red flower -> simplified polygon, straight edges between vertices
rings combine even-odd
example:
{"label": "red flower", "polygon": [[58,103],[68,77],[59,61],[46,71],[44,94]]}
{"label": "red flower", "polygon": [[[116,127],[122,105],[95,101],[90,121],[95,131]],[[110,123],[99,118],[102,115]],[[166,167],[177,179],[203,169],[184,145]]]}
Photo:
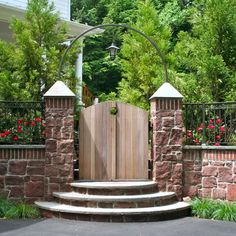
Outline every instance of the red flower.
{"label": "red flower", "polygon": [[24,132],[22,130],[22,126],[18,126],[17,128],[17,132],[20,133]]}
{"label": "red flower", "polygon": [[212,124],[214,123],[212,119],[210,119],[209,123]]}
{"label": "red flower", "polygon": [[209,130],[210,129],[214,129],[216,127],[213,125],[208,125]]}
{"label": "red flower", "polygon": [[41,122],[43,120],[40,118],[35,118],[36,123],[37,122]]}
{"label": "red flower", "polygon": [[18,139],[18,136],[14,136],[11,138],[15,141],[19,140]]}
{"label": "red flower", "polygon": [[202,131],[204,129],[202,127],[198,127],[198,131]]}
{"label": "red flower", "polygon": [[41,125],[44,127],[46,127],[46,124],[44,123]]}
{"label": "red flower", "polygon": [[6,130],[5,132],[4,130],[4,133],[6,136],[10,134],[10,132]]}
{"label": "red flower", "polygon": [[225,130],[225,127],[223,126],[222,126],[218,129],[222,132],[226,131]]}
{"label": "red flower", "polygon": [[217,124],[220,124],[222,121],[219,117],[216,121]]}
{"label": "red flower", "polygon": [[24,124],[27,125],[30,123],[27,121],[25,121]]}
{"label": "red flower", "polygon": [[217,134],[216,139],[220,140],[218,139],[221,139],[221,137],[222,136],[218,135]]}
{"label": "red flower", "polygon": [[33,121],[34,122],[31,122],[32,127],[33,126],[37,123]]}
{"label": "red flower", "polygon": [[[192,137],[192,131],[190,130],[187,131],[187,136],[190,137]],[[45,124],[45,126],[46,126],[46,125]]]}
{"label": "red flower", "polygon": [[5,133],[1,133],[0,136],[1,138],[5,138],[6,136],[6,134]]}
{"label": "red flower", "polygon": [[199,144],[199,140],[197,139],[196,139],[193,141],[197,144]]}
{"label": "red flower", "polygon": [[220,146],[220,144],[221,143],[217,142],[213,145],[216,146]]}
{"label": "red flower", "polygon": [[23,122],[22,118],[21,120],[19,120],[18,119],[17,124],[21,124]]}

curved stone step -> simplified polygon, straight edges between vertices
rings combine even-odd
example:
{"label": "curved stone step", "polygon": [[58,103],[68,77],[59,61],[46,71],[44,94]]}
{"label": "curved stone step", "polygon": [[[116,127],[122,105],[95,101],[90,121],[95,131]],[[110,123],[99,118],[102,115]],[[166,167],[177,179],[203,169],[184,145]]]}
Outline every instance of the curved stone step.
{"label": "curved stone step", "polygon": [[146,194],[155,192],[158,190],[156,182],[152,181],[115,181],[105,182],[89,181],[91,182],[85,181],[78,181],[80,182],[75,182],[70,184],[73,189],[73,191],[85,194],[100,195],[131,195]]}
{"label": "curved stone step", "polygon": [[103,195],[92,195],[84,194],[73,192],[53,192],[53,196],[57,198],[59,203],[64,204],[79,206],[88,207],[114,208],[128,208],[147,207],[151,207],[165,205],[170,204],[176,202],[176,194],[173,192],[160,192],[148,194],[136,195],[107,195],[109,196]]}
{"label": "curved stone step", "polygon": [[160,206],[144,208],[94,208],[73,206],[51,202],[35,202],[41,211],[42,215],[46,217],[55,217],[71,219],[82,220],[102,221],[117,222],[142,221],[151,221],[164,220],[182,217],[188,215],[190,207],[188,203],[183,202],[179,202],[171,204],[164,206]]}

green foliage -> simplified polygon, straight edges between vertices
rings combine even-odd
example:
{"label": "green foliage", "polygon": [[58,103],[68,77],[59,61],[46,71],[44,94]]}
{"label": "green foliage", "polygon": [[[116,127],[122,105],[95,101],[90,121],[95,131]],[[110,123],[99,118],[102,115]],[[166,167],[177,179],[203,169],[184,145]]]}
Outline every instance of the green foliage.
{"label": "green foliage", "polygon": [[86,23],[90,25],[94,25],[101,24],[103,20],[103,19],[106,15],[108,10],[107,8],[107,4],[111,1],[107,0],[72,0],[71,3],[72,15],[72,19],[75,20],[76,20],[82,23]]}
{"label": "green foliage", "polygon": [[203,5],[202,1],[196,1],[195,6],[191,8],[192,16],[190,23],[193,25],[192,32],[181,32],[179,35],[179,41],[176,46],[175,49],[174,57],[176,57],[176,69],[181,82],[180,88],[186,100],[194,102],[222,101],[227,100],[235,100],[236,96],[235,91],[236,51],[236,1],[224,0],[220,1],[216,0],[208,0]]}
{"label": "green foliage", "polygon": [[160,13],[160,23],[163,25],[167,25],[171,27],[172,33],[172,41],[175,42],[177,41],[177,35],[181,30],[185,31],[189,31],[191,27],[187,19],[189,19],[188,18],[190,14],[189,10],[187,7],[183,7],[183,5],[182,1],[176,0],[171,0],[173,1],[168,1],[164,4],[159,7]]}
{"label": "green foliage", "polygon": [[32,218],[36,218],[40,217],[40,215],[38,211],[34,206],[23,203],[14,203],[10,201],[3,197],[0,197],[0,218],[15,219],[13,218],[21,219]]}
{"label": "green foliage", "polygon": [[112,115],[116,115],[118,112],[118,108],[116,107],[111,107],[110,110],[110,114]]}
{"label": "green foliage", "polygon": [[33,206],[22,203],[18,204],[17,204],[12,207],[6,212],[5,217],[8,219],[17,219],[38,218],[40,215],[37,209],[34,207]]}
{"label": "green foliage", "polygon": [[[86,61],[83,63],[84,73],[83,78],[89,89],[92,91],[93,95],[98,96],[103,92],[104,93],[108,93],[115,90],[120,79],[121,75],[121,70],[119,60],[117,57],[113,62],[109,57],[108,52],[104,51],[101,51],[98,46],[95,46],[95,50],[98,49],[96,52],[97,54],[101,53],[101,56],[93,55],[93,53],[89,54],[87,54],[86,50],[89,48],[85,48],[84,53],[85,51],[85,56],[84,57]],[[109,45],[104,46],[103,50]],[[96,39],[92,40],[96,41]],[[91,47],[91,51],[92,53],[92,49]]]}
{"label": "green foliage", "polygon": [[4,198],[2,197],[0,197],[0,218],[4,218],[7,212],[13,207],[13,203],[12,203]]}
{"label": "green foliage", "polygon": [[215,201],[208,199],[201,199],[197,198],[193,200],[191,204],[192,210],[192,214],[201,218],[211,219],[215,210],[217,203]]}
{"label": "green foliage", "polygon": [[109,94],[103,93],[102,92],[99,96],[99,100],[102,102],[103,101],[117,101],[118,99],[117,94],[114,92],[110,92]]}
{"label": "green foliage", "polygon": [[[105,32],[102,34],[86,38],[84,42],[84,50],[83,79],[94,95],[100,97],[101,93],[107,94],[111,92],[116,92],[116,88],[121,78],[121,65],[118,57],[115,61],[110,61],[108,53],[105,49],[114,41],[119,46],[122,42],[122,36],[125,29],[112,27],[110,28],[105,28]],[[91,25],[110,23],[128,23],[136,16],[132,13],[136,10],[136,1],[130,0],[99,0],[93,1],[81,0],[83,1],[76,0],[72,0],[72,11],[73,19],[76,19],[82,23],[87,23]]]}
{"label": "green foliage", "polygon": [[236,204],[222,201],[219,201],[207,199],[201,199],[197,198],[192,201],[191,205],[192,209],[192,214],[195,216],[202,218],[219,220],[230,221],[236,221]]}
{"label": "green foliage", "polygon": [[[83,1],[73,0],[72,7],[73,16],[83,23],[88,23],[92,25],[103,23],[121,23],[131,25],[142,31],[156,41],[164,55],[166,55],[166,60],[172,64],[175,59],[168,51],[171,51],[177,40],[177,35],[180,30],[190,30],[190,25],[187,19],[190,13],[187,8],[190,1],[181,1],[173,0],[169,1],[163,0],[144,1],[134,0],[111,0]],[[99,96],[102,99],[112,99],[117,98],[135,104],[140,97],[140,93],[144,90],[149,89],[148,93],[152,95],[151,92],[156,90],[160,84],[160,79],[153,79],[157,75],[163,79],[163,69],[158,55],[153,61],[157,62],[158,66],[152,66],[156,63],[146,64],[147,60],[139,62],[140,70],[145,66],[145,71],[148,66],[153,67],[151,72],[152,76],[149,80],[155,80],[154,82],[151,82],[151,88],[147,88],[147,83],[141,84],[143,88],[138,91],[131,91],[129,86],[122,81],[118,87],[118,82],[127,78],[126,73],[136,73],[136,66],[128,68],[122,65],[122,59],[124,55],[127,64],[131,57],[126,57],[126,53],[119,53],[117,58],[114,62],[110,63],[106,53],[104,49],[111,44],[112,40],[120,47],[123,45],[123,34],[127,38],[127,30],[123,28],[118,29],[113,27],[106,30],[102,35],[93,37],[85,40],[84,57],[84,71],[83,78],[86,83],[95,96]],[[148,47],[151,53],[150,58],[155,54],[155,50],[144,38],[139,40],[139,44],[144,46],[139,48],[145,54],[149,53],[148,49],[142,49]],[[150,16],[148,11],[141,13],[147,15],[142,19],[140,15],[140,5],[152,4],[152,9],[150,12],[151,20],[147,18]],[[144,93],[141,97],[140,105],[147,108],[148,95]],[[171,70],[169,72],[174,84],[179,84],[178,78],[174,80],[176,73]],[[145,21],[149,22],[153,20],[158,24],[154,27],[152,23],[148,30],[148,25]],[[104,10],[102,14],[97,14],[101,4]],[[167,38],[168,46],[163,46],[163,39]],[[138,33],[131,33],[133,38]],[[139,55],[131,53],[139,59]],[[167,27],[169,30],[162,30]],[[134,47],[131,43],[130,48]],[[117,85],[119,91],[117,94]],[[129,93],[125,92],[130,89]],[[123,92],[123,87],[126,87]],[[121,98],[118,97],[122,94]]]}
{"label": "green foliage", "polygon": [[[143,108],[148,109],[149,105],[149,98],[164,81],[164,71],[162,62],[154,47],[143,37],[135,32],[130,32],[125,34],[121,52],[123,57],[121,64],[123,72],[123,78],[119,84],[118,89],[118,96],[122,101],[134,104]],[[154,5],[151,1],[139,1],[138,8],[136,12],[137,16],[137,19],[132,26],[147,35],[154,40],[159,47],[166,60],[168,59],[167,54],[170,45],[169,42],[171,34],[170,32],[170,28],[160,24],[160,20]]]}
{"label": "green foliage", "polygon": [[214,212],[212,216],[213,219],[217,220],[232,221],[236,221],[236,204],[234,204],[226,202],[221,202],[218,207]]}
{"label": "green foliage", "polygon": [[[10,100],[27,100],[31,99],[35,100],[39,100],[40,96],[40,88],[42,83],[45,84],[46,91],[57,79],[59,62],[62,54],[65,48],[62,44],[66,39],[66,26],[60,23],[58,13],[55,13],[54,4],[49,4],[47,0],[30,0],[23,20],[17,19],[12,19],[11,27],[15,41],[15,44],[11,44],[0,42],[1,57],[0,58],[1,63],[5,61],[4,65],[0,67],[0,88],[0,98]],[[65,71],[65,75],[63,78],[68,84],[73,83],[73,78],[69,68]],[[75,62],[75,55],[72,51],[68,57],[67,63]]]}
{"label": "green foliage", "polygon": [[212,145],[217,146],[224,145],[230,142],[229,138],[227,132],[227,124],[224,123],[223,120],[218,117],[213,117],[210,120],[200,124],[192,130],[187,130],[186,137],[186,144],[189,145],[195,144],[196,145],[206,144],[207,145]]}
{"label": "green foliage", "polygon": [[[93,25],[105,23],[123,23],[133,26],[152,38],[160,48],[168,64],[170,81],[184,96],[185,101],[194,102],[227,101],[236,99],[236,1],[228,0],[141,0],[72,0],[72,18],[82,23]],[[65,49],[61,43],[66,40],[66,26],[58,22],[59,18],[52,4],[48,4],[48,0],[30,0],[24,20],[13,19],[11,26],[16,44],[5,43],[0,41],[0,99],[20,100],[39,99],[41,82],[45,83],[47,90],[57,78],[58,67],[61,56]],[[88,38],[84,41],[85,45],[84,52],[84,80],[94,95],[104,99],[118,99],[148,109],[148,99],[164,80],[162,63],[154,48],[143,38],[136,33],[112,27],[108,29],[102,34]],[[75,87],[74,70],[69,65],[74,64],[76,47],[73,47],[69,54],[63,72],[63,79],[71,88]],[[113,40],[122,49],[115,61],[110,61],[105,48],[109,46]]]}
{"label": "green foliage", "polygon": [[137,3],[139,1],[135,0],[112,0],[108,6],[108,12],[105,18],[104,19],[104,23],[108,22],[111,23],[129,23],[133,21],[136,17]]}
{"label": "green foliage", "polygon": [[32,113],[31,115],[31,119],[29,119],[30,117],[28,113],[28,118],[27,120],[25,115],[24,118],[22,118],[17,120],[14,116],[7,117],[9,121],[10,122],[8,122],[4,124],[4,122],[0,122],[0,144],[35,144],[44,142],[45,138],[45,125],[44,120],[39,117],[32,117]]}

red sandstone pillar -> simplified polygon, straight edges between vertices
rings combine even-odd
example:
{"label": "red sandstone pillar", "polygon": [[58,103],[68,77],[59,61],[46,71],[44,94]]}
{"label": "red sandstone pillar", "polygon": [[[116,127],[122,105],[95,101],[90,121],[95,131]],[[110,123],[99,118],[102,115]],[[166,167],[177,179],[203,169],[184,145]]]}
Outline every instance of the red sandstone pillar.
{"label": "red sandstone pillar", "polygon": [[59,191],[66,191],[70,189],[69,183],[73,182],[73,166],[74,144],[74,102],[75,94],[61,81],[57,81],[47,92],[44,96],[45,100],[45,110],[46,132],[46,140],[45,144],[46,148],[45,177],[45,193],[46,199],[52,198],[52,192]]}
{"label": "red sandstone pillar", "polygon": [[151,122],[153,129],[152,151],[153,169],[153,180],[157,182],[160,191],[174,191],[177,195],[180,200],[182,197],[183,185],[183,178],[182,151],[183,131],[182,108],[182,100],[183,96],[169,83],[164,83],[153,95],[150,99],[151,101]]}

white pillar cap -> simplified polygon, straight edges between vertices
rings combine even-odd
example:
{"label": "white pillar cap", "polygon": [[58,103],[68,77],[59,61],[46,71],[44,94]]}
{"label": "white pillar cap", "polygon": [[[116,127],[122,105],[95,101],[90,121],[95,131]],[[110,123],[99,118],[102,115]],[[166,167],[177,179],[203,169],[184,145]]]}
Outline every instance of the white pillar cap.
{"label": "white pillar cap", "polygon": [[181,99],[183,98],[182,94],[180,94],[170,83],[166,82],[165,82],[150,98],[151,101],[151,99],[160,98],[172,98]]}
{"label": "white pillar cap", "polygon": [[44,94],[44,97],[75,97],[75,94],[63,83],[65,82],[60,81],[56,81],[58,82],[55,82],[53,86]]}

